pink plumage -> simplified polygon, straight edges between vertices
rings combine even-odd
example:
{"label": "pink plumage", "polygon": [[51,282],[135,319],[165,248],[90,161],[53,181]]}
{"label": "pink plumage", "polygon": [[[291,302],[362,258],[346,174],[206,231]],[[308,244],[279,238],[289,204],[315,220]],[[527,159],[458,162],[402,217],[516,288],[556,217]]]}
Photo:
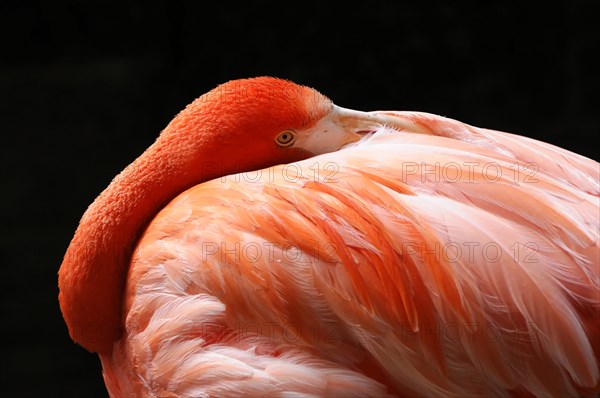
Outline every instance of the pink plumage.
{"label": "pink plumage", "polygon": [[347,113],[340,129],[361,137],[329,139],[314,136],[327,133],[333,107],[304,127],[290,126],[290,131],[311,155],[318,139],[335,149],[304,160],[219,176],[183,191],[151,219],[129,258],[122,303],[123,331],[100,356],[110,396],[386,396],[429,397],[592,396],[600,390],[599,354],[600,274],[598,257],[599,195],[599,163],[557,147],[520,136],[474,127],[431,114],[408,112]]}

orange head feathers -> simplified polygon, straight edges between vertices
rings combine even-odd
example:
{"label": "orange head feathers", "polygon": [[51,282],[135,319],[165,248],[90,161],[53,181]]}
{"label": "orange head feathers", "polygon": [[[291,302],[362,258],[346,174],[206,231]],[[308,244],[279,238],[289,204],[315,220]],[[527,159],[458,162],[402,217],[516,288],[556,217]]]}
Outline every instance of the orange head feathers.
{"label": "orange head feathers", "polygon": [[[215,151],[219,152],[218,160],[228,172],[227,162],[231,160],[240,165],[250,167],[298,160],[312,155],[290,143],[286,139],[295,140],[294,134],[310,127],[332,110],[333,106],[330,100],[313,89],[284,80],[270,77],[259,78],[234,80],[221,85],[192,102],[167,127],[160,138],[169,141],[184,141],[193,148],[198,148],[200,152],[197,161],[205,162],[209,145]],[[278,142],[278,135],[285,131],[292,131],[287,137],[280,137]],[[224,158],[225,153],[233,159]]]}

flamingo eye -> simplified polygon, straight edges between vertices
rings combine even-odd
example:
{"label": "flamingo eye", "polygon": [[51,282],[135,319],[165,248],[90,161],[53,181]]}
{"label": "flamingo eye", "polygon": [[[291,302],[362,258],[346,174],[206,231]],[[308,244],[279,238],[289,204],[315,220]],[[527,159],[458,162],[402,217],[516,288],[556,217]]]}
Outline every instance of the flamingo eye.
{"label": "flamingo eye", "polygon": [[279,146],[284,147],[292,146],[296,139],[296,132],[292,130],[285,130],[281,132],[280,132],[275,139],[276,142]]}

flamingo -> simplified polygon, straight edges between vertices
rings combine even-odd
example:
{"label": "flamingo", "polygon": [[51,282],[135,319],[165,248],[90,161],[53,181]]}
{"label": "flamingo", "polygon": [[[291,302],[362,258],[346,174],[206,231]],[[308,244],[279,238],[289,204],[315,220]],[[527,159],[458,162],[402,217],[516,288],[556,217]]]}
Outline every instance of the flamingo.
{"label": "flamingo", "polygon": [[339,107],[317,91],[276,77],[230,80],[195,100],[172,120],[155,142],[111,182],[84,214],[59,269],[59,303],[72,340],[99,356],[108,393],[113,397],[314,396],[497,397],[595,396],[600,390],[600,275],[598,255],[599,200],[599,163],[552,145],[513,134],[475,127],[447,118],[425,113],[394,111],[361,112]]}

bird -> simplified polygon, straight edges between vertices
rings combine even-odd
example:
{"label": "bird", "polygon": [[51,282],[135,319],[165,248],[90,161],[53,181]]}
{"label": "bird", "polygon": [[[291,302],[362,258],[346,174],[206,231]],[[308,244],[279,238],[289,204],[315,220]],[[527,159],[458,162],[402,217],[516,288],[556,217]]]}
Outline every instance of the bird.
{"label": "bird", "polygon": [[58,271],[59,305],[72,340],[99,357],[110,397],[213,397],[236,396],[565,397],[596,396],[600,391],[599,163],[554,145],[518,135],[473,126],[445,117],[414,111],[358,111],[340,107],[317,90],[283,79],[265,76],[227,81],[194,100],[169,123],[150,147],[121,172],[85,211]]}

